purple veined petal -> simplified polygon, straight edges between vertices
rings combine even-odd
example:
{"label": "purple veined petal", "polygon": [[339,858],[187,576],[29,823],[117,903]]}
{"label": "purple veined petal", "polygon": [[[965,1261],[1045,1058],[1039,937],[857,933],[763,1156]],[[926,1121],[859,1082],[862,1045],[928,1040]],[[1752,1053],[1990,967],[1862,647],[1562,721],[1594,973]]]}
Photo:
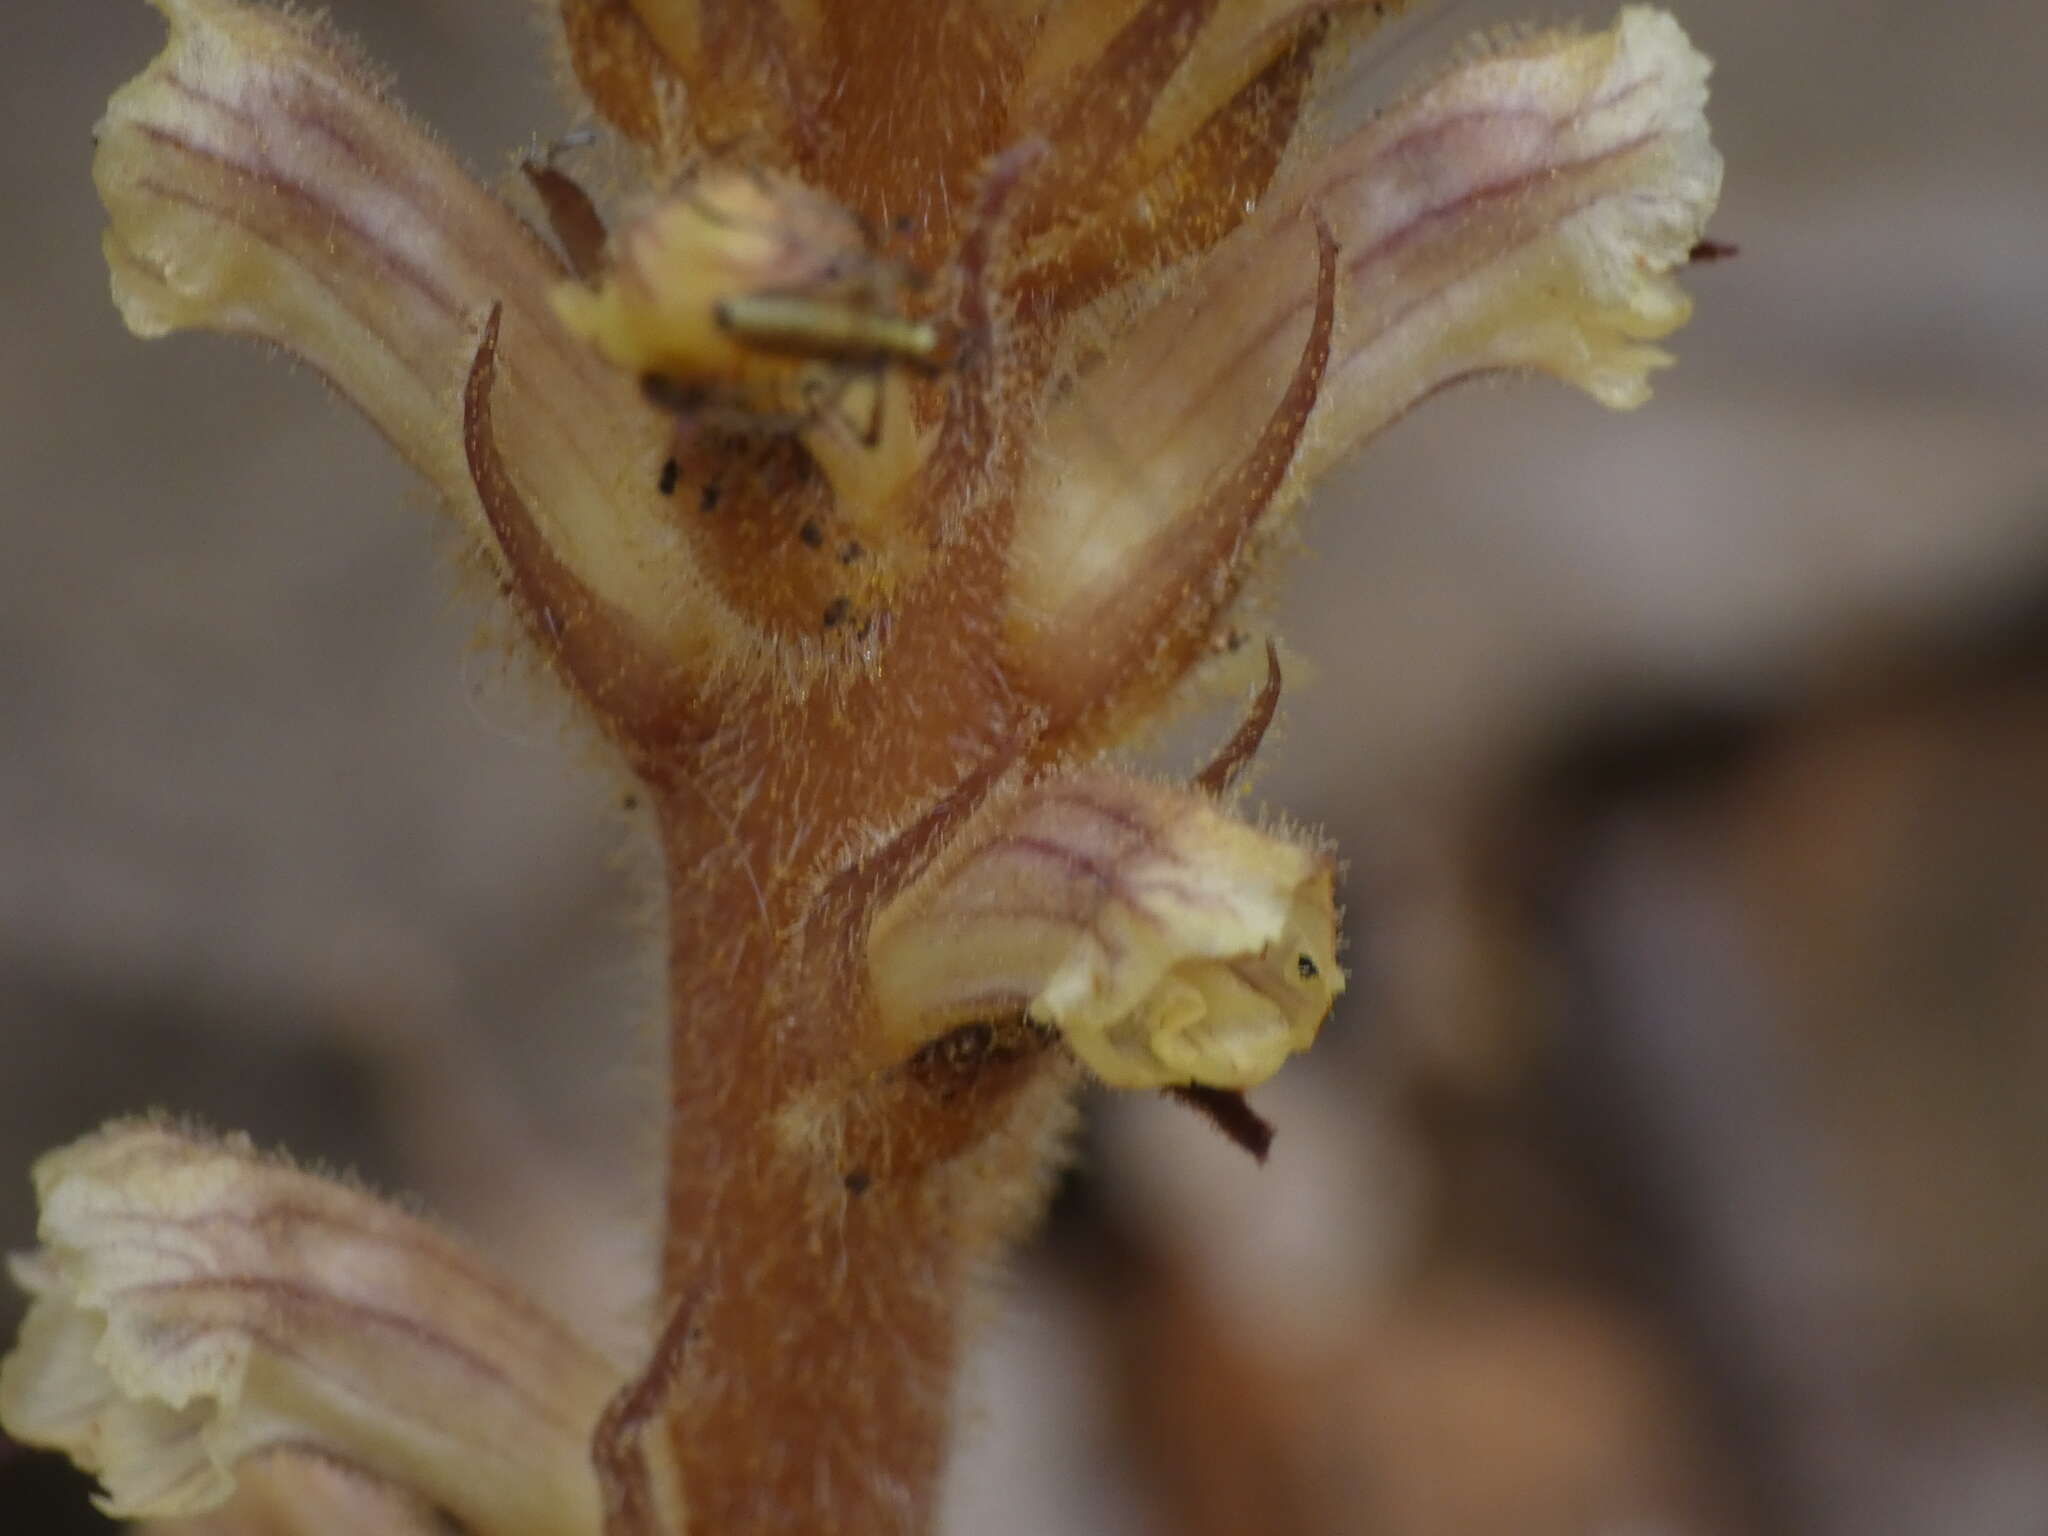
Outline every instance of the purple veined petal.
{"label": "purple veined petal", "polygon": [[877,915],[867,942],[868,968],[883,1026],[903,1054],[961,1024],[1020,1016],[1056,1030],[1096,1077],[1116,1088],[1256,1086],[1312,1042],[1344,980],[1335,962],[1334,868],[1320,851],[1247,825],[1221,812],[1209,795],[1098,770],[1051,778],[996,797],[963,827],[937,862]]}
{"label": "purple veined petal", "polygon": [[[1704,122],[1708,65],[1668,15],[1638,6],[1603,33],[1537,37],[1466,61],[1298,167],[1182,287],[1135,322],[1050,411],[1019,505],[1011,629],[1019,670],[1050,700],[1116,697],[1154,640],[1134,627],[1161,624],[1154,593],[1171,597],[1176,630],[1202,634],[1233,597],[1263,534],[1315,477],[1431,393],[1465,377],[1504,370],[1551,374],[1620,409],[1648,398],[1647,374],[1670,360],[1654,343],[1686,320],[1690,304],[1675,278],[1718,198],[1721,164]],[[1216,538],[1190,530],[1259,445],[1297,377],[1318,300],[1314,249],[1319,229],[1336,244],[1335,322],[1315,407],[1270,495],[1244,504],[1226,568],[1216,568]]]}
{"label": "purple veined petal", "polygon": [[145,72],[115,94],[98,129],[93,175],[110,218],[103,242],[117,302],[131,329],[146,337],[197,327],[269,341],[307,361],[365,413],[490,547],[463,453],[462,387],[487,313],[503,304],[497,416],[503,456],[560,558],[669,656],[701,656],[719,609],[665,517],[655,484],[670,427],[639,399],[632,379],[607,366],[553,319],[547,293],[564,276],[559,262],[510,208],[471,179],[444,148],[387,100],[353,60],[310,20],[226,0],[151,0],[171,24],[168,45]]}
{"label": "purple veined petal", "polygon": [[413,1494],[478,1531],[545,1536],[600,1530],[600,1495],[589,1455],[590,1434],[621,1372],[441,1233],[363,1192],[254,1154],[245,1139],[207,1140],[151,1122],[123,1122],[46,1156],[36,1167],[42,1247],[15,1267],[33,1300],[17,1346],[0,1368],[0,1422],[20,1441],[60,1448],[104,1483],[108,1512],[125,1517],[198,1514],[228,1501],[249,1458],[312,1456]]}
{"label": "purple veined petal", "polygon": [[233,1499],[207,1514],[148,1523],[137,1528],[138,1536],[446,1536],[446,1520],[422,1501],[339,1465],[306,1457],[276,1456],[243,1467]]}

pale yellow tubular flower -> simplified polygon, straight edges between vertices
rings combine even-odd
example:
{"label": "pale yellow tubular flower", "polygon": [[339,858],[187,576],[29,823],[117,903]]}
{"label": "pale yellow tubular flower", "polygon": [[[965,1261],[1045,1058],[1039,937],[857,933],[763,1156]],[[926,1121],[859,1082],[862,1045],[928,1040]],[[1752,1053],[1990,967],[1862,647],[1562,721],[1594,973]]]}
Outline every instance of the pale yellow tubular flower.
{"label": "pale yellow tubular flower", "polygon": [[198,328],[256,337],[302,357],[361,408],[469,524],[478,547],[492,547],[463,454],[461,388],[491,305],[505,306],[497,358],[496,435],[505,463],[558,555],[592,592],[631,618],[668,655],[695,656],[719,606],[667,526],[654,484],[667,441],[663,424],[639,402],[635,383],[562,328],[547,304],[562,267],[511,209],[471,179],[448,152],[403,114],[313,22],[275,10],[211,0],[151,0],[171,25],[168,45],[143,74],[115,93],[97,130],[93,175],[110,218],[104,245],[121,314],[139,336]]}
{"label": "pale yellow tubular flower", "polygon": [[1717,201],[1722,167],[1704,121],[1708,64],[1668,14],[1632,6],[1605,32],[1540,36],[1467,59],[1330,149],[1307,157],[1176,294],[1140,319],[1051,412],[1020,505],[1013,620],[1016,652],[1050,694],[1085,696],[1112,683],[1090,667],[1091,641],[1137,598],[1212,581],[1214,548],[1186,526],[1280,400],[1311,331],[1320,237],[1336,248],[1335,324],[1316,408],[1269,518],[1316,476],[1427,395],[1463,377],[1506,369],[1553,374],[1617,409],[1643,402],[1649,372],[1669,359],[1654,343],[1686,320],[1690,304],[1674,278]]}
{"label": "pale yellow tubular flower", "polygon": [[254,1154],[245,1138],[207,1140],[152,1122],[124,1122],[47,1155],[36,1165],[41,1249],[16,1263],[16,1277],[34,1297],[17,1346],[0,1368],[0,1424],[18,1441],[61,1449],[102,1482],[107,1512],[125,1518],[200,1514],[228,1502],[250,1458],[315,1458],[389,1485],[490,1536],[595,1536],[601,1526],[589,1438],[620,1372],[442,1234],[363,1192]]}
{"label": "pale yellow tubular flower", "polygon": [[867,941],[869,970],[884,1027],[896,1048],[907,1049],[966,1023],[1023,1017],[1056,1030],[1094,1075],[1114,1088],[1255,1086],[1312,1042],[1344,980],[1336,964],[1332,863],[1323,853],[1232,820],[1206,795],[1097,769],[1044,781],[998,799],[965,827],[939,862],[879,914]]}

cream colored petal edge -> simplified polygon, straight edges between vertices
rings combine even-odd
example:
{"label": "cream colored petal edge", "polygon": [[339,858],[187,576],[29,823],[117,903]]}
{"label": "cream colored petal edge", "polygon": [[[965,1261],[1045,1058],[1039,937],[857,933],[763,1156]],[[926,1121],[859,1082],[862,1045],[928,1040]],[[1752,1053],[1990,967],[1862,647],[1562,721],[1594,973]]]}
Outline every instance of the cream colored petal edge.
{"label": "cream colored petal edge", "polygon": [[110,219],[103,241],[117,303],[130,328],[146,338],[195,327],[267,340],[304,359],[354,402],[465,518],[479,544],[490,542],[463,455],[461,387],[491,303],[505,304],[495,416],[505,460],[551,544],[585,583],[679,655],[702,643],[709,595],[669,524],[655,486],[669,428],[620,375],[560,328],[546,294],[562,273],[553,257],[512,210],[470,179],[451,155],[388,101],[358,65],[308,20],[227,0],[150,0],[169,22],[169,43],[147,69],[114,95],[97,130],[93,175]]}
{"label": "cream colored petal edge", "polygon": [[304,1456],[276,1456],[242,1466],[235,1496],[219,1508],[202,1515],[149,1522],[136,1528],[137,1536],[448,1536],[446,1522],[422,1503],[348,1469]]}
{"label": "cream colored petal edge", "polygon": [[269,1453],[318,1456],[409,1492],[492,1536],[574,1536],[599,1530],[599,1498],[588,1440],[618,1372],[433,1228],[357,1190],[256,1155],[245,1139],[209,1140],[148,1122],[124,1122],[49,1154],[35,1166],[42,1248],[15,1268],[33,1300],[16,1347],[0,1366],[0,1424],[19,1441],[61,1449],[103,1482],[108,1512],[127,1518],[200,1514],[229,1500],[242,1462]]}
{"label": "cream colored petal edge", "polygon": [[1119,595],[1142,565],[1172,561],[1177,523],[1232,466],[1272,411],[1301,352],[1315,289],[1315,220],[1322,220],[1339,246],[1337,325],[1319,404],[1271,517],[1304,485],[1426,396],[1463,377],[1504,369],[1549,373],[1620,409],[1647,399],[1647,374],[1670,360],[1654,343],[1686,320],[1690,304],[1671,273],[1685,262],[1718,198],[1722,166],[1704,119],[1708,63],[1668,14],[1634,6],[1602,33],[1542,36],[1459,64],[1346,139],[1305,161],[1176,293],[1140,320],[1050,413],[1020,504],[1011,624],[1021,650],[1058,658],[1115,621]]}
{"label": "cream colored petal edge", "polygon": [[1227,817],[1205,794],[1103,772],[1088,772],[1047,781],[1000,798],[965,827],[944,858],[878,915],[868,937],[869,976],[890,1049],[900,1056],[961,1023],[1023,1016],[1055,1028],[1091,1072],[1112,1087],[1253,1087],[1312,1042],[1343,980],[1335,962],[1334,870],[1322,853]]}

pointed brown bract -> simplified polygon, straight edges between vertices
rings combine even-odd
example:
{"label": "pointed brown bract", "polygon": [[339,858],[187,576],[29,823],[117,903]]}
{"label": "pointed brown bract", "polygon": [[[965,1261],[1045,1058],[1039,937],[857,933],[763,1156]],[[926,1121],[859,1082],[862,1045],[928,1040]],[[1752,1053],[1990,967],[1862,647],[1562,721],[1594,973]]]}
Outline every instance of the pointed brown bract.
{"label": "pointed brown bract", "polygon": [[1267,676],[1243,721],[1215,757],[1194,777],[1193,784],[1197,789],[1220,796],[1233,785],[1255,757],[1276,715],[1283,681],[1277,648],[1269,638],[1266,646]]}
{"label": "pointed brown bract", "polygon": [[[1221,477],[1142,545],[1126,553],[1112,577],[1078,596],[1101,605],[1069,620],[1090,638],[1085,662],[1055,647],[1038,647],[1028,629],[1016,636],[1016,670],[1059,730],[1090,746],[1104,746],[1131,730],[1134,714],[1156,711],[1162,696],[1200,659],[1218,617],[1235,595],[1248,563],[1243,557],[1250,539],[1284,484],[1321,389],[1334,333],[1339,254],[1333,234],[1318,219],[1290,253],[1314,272],[1312,285],[1304,288],[1298,316],[1279,317],[1301,332],[1297,360],[1265,419]],[[1142,482],[1125,494],[1143,496]]]}
{"label": "pointed brown bract", "polygon": [[[654,173],[606,236],[589,199],[552,165],[531,174],[566,261],[373,90],[316,27],[229,0],[157,0],[173,31],[165,54],[111,102],[95,160],[118,302],[145,335],[193,325],[265,337],[313,361],[428,475],[485,553],[532,639],[645,787],[666,866],[670,1054],[659,1316],[637,1372],[574,1365],[538,1322],[478,1349],[480,1380],[569,1368],[575,1455],[536,1431],[562,1530],[899,1533],[930,1529],[971,1282],[1042,1204],[1081,1080],[1182,1095],[1255,1152],[1268,1132],[1240,1095],[1310,1043],[1340,989],[1330,852],[1238,820],[1220,801],[1277,708],[1277,660],[1245,726],[1192,786],[1151,782],[1092,761],[1168,709],[1232,634],[1232,610],[1307,480],[1424,396],[1477,371],[1550,371],[1612,405],[1634,405],[1687,305],[1669,274],[1695,252],[1720,176],[1703,121],[1705,65],[1668,17],[1632,8],[1606,33],[1536,37],[1473,56],[1341,140],[1317,140],[1318,91],[1391,6],[1273,0],[929,0],[564,0],[566,55],[599,116],[644,149]],[[9,1429],[88,1449],[105,1425],[161,1421],[151,1380],[112,1384],[87,1421],[53,1427],[34,1339],[10,1364]],[[351,1419],[376,1475],[426,1486],[481,1536],[524,1528],[475,1469],[406,1456]],[[232,1488],[235,1460],[191,1455],[190,1510]],[[283,1176],[230,1156],[214,1161],[244,1207]],[[71,1304],[44,1267],[32,1273],[45,1319]],[[151,1199],[148,1168],[112,1180],[117,1200]],[[216,1326],[253,1338],[250,1307],[224,1305]],[[428,1305],[420,1329],[466,1326]]]}

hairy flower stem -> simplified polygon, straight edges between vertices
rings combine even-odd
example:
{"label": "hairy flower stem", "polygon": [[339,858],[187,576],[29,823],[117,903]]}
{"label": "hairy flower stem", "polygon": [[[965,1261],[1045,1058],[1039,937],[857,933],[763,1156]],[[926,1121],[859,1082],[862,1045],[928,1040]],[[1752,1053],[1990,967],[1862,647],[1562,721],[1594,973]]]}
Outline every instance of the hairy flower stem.
{"label": "hairy flower stem", "polygon": [[[536,637],[604,716],[654,797],[668,877],[671,1102],[661,1306],[692,1318],[679,1363],[658,1353],[641,1385],[654,1385],[692,1520],[706,1529],[916,1530],[927,1527],[942,1457],[967,1274],[1034,1206],[1048,1140],[1063,1122],[1072,1066],[1043,1050],[922,1070],[876,1061],[860,962],[872,910],[915,868],[885,873],[917,848],[916,833],[821,890],[818,872],[845,866],[847,829],[915,822],[920,802],[958,789],[964,752],[995,767],[1017,752],[1014,713],[993,673],[952,664],[982,649],[996,567],[982,543],[959,547],[931,573],[931,590],[952,594],[895,630],[893,675],[791,700],[772,688],[737,684],[713,702],[668,696],[648,659],[622,646],[614,623],[547,551],[497,458],[490,424],[494,323],[471,370],[467,432],[477,487]],[[900,721],[907,699],[925,710],[917,730]]]}
{"label": "hairy flower stem", "polygon": [[705,1530],[918,1530],[928,1527],[945,1442],[968,1270],[1032,1204],[1044,1140],[1063,1122],[1071,1070],[1048,1051],[899,1067],[850,1083],[843,1067],[863,906],[847,905],[828,931],[809,936],[819,965],[784,964],[760,908],[787,909],[784,889],[757,888],[742,855],[703,835],[708,818],[694,806],[663,819],[670,869],[674,1056],[664,1297],[692,1309],[691,1341],[666,1418],[693,1519]]}

